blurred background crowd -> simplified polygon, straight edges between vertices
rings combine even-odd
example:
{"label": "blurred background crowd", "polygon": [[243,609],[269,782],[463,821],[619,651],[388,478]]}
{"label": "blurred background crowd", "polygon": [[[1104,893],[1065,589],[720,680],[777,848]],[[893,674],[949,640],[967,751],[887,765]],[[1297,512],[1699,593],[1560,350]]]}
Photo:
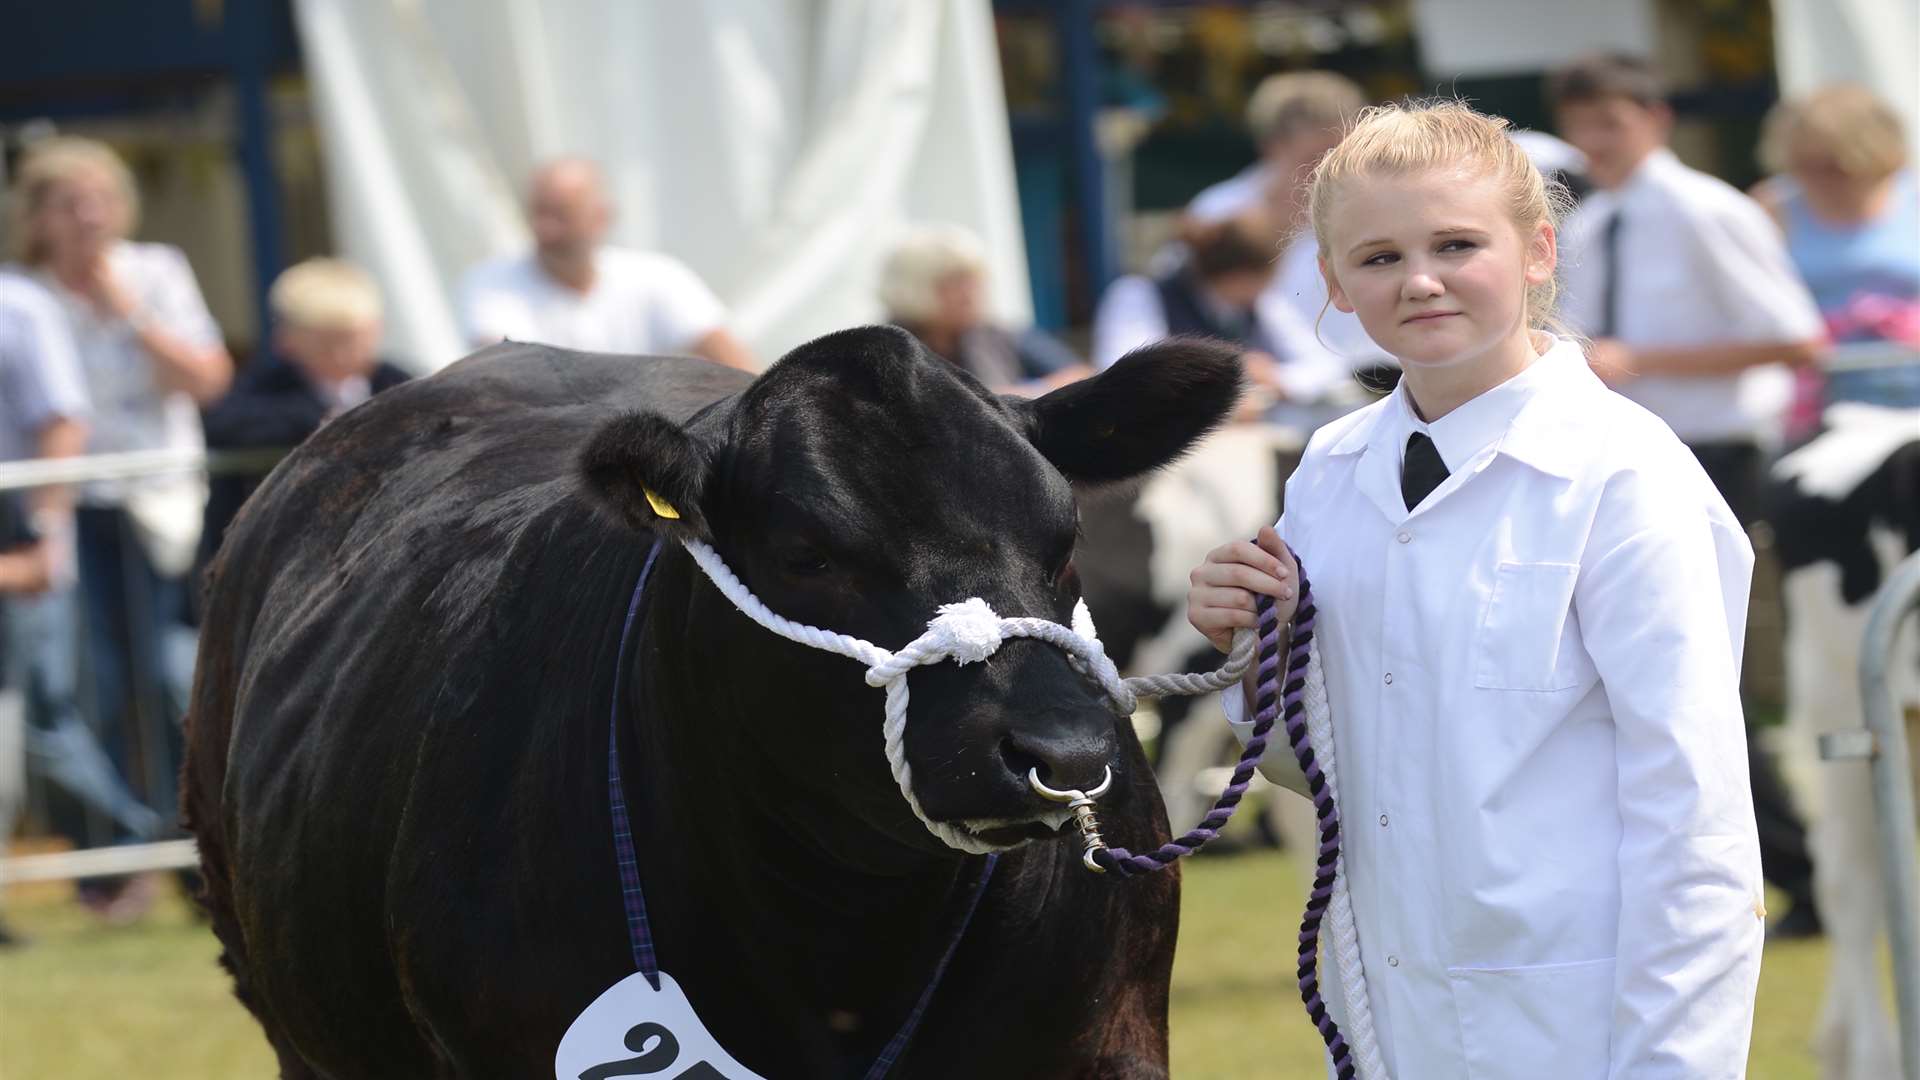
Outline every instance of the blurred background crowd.
{"label": "blurred background crowd", "polygon": [[[1920,408],[1920,195],[1911,163],[1917,16],[1901,2],[1393,0],[1211,3],[978,0],[702,3],[91,0],[13,8],[0,35],[0,177],[7,195],[0,289],[0,462],[156,451],[261,451],[251,464],[0,490],[0,828],[85,849],[176,834],[173,779],[195,638],[197,577],[274,455],[371,396],[503,338],[628,353],[686,353],[756,371],[814,334],[857,322],[890,321],[1001,392],[1042,394],[1167,334],[1207,334],[1241,344],[1251,390],[1242,420],[1306,432],[1392,387],[1393,361],[1328,300],[1301,217],[1305,174],[1364,105],[1418,94],[1454,94],[1514,122],[1515,136],[1577,206],[1562,228],[1565,329],[1589,338],[1597,371],[1674,426],[1746,521],[1757,521],[1767,464],[1814,433],[1831,402]],[[1770,874],[1793,901],[1779,933],[1818,932],[1803,836],[1785,792],[1759,789]],[[150,874],[83,879],[77,898],[103,920],[137,920],[153,898]],[[1756,715],[1780,709],[1779,663],[1760,658],[1747,676]]]}

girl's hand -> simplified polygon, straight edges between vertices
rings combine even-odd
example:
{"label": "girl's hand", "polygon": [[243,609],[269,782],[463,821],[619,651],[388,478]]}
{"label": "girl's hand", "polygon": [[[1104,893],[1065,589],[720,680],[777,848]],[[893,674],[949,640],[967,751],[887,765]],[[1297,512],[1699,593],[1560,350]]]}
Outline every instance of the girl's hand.
{"label": "girl's hand", "polygon": [[1256,626],[1255,603],[1256,593],[1273,597],[1276,614],[1283,623],[1291,619],[1296,608],[1297,568],[1289,551],[1271,526],[1262,528],[1254,542],[1238,541],[1214,549],[1203,563],[1190,574],[1188,621],[1221,652],[1229,652],[1235,629]]}

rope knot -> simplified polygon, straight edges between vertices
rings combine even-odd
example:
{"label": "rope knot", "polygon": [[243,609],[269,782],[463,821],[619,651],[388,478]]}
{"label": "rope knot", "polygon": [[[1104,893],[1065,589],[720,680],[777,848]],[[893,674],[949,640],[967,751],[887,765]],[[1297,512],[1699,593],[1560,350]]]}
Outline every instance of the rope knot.
{"label": "rope knot", "polygon": [[936,618],[928,623],[929,633],[925,639],[932,649],[944,653],[960,665],[985,660],[996,651],[1004,639],[1000,618],[984,600],[975,596],[959,603],[942,605]]}

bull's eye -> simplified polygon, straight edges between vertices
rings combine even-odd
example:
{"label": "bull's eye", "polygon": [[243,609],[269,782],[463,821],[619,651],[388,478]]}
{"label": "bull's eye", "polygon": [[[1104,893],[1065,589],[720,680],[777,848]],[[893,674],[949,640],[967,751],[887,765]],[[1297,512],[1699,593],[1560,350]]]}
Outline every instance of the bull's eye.
{"label": "bull's eye", "polygon": [[786,573],[795,577],[817,577],[829,572],[830,566],[825,556],[815,549],[804,545],[798,545],[781,554],[781,566]]}
{"label": "bull's eye", "polygon": [[1072,558],[1068,558],[1061,565],[1054,577],[1054,585],[1057,591],[1071,595],[1077,595],[1080,587],[1079,577],[1077,568]]}

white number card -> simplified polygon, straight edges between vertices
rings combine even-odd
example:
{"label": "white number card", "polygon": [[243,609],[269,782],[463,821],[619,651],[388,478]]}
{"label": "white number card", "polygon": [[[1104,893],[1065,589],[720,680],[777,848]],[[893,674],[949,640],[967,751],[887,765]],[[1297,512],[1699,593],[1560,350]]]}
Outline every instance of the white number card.
{"label": "white number card", "polygon": [[620,1077],[658,1076],[670,1080],[764,1080],[732,1059],[706,1030],[678,985],[666,972],[659,972],[661,987],[657,992],[637,971],[605,991],[574,1020],[562,1039],[555,1056],[555,1080],[608,1080]]}

